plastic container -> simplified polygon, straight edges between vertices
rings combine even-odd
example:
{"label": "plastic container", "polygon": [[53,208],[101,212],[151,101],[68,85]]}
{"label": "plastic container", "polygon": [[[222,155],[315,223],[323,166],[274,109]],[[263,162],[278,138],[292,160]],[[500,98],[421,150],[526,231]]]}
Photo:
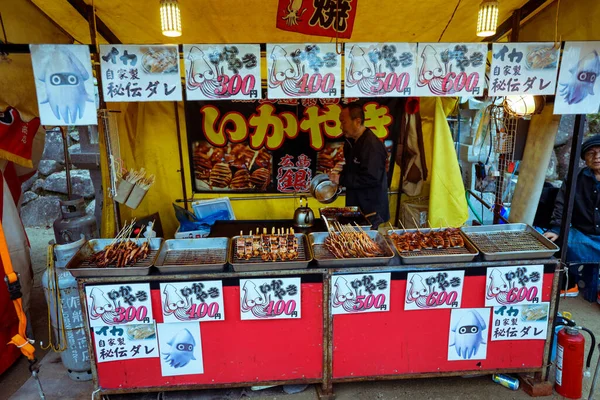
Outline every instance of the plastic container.
{"label": "plastic container", "polygon": [[65,268],[68,263],[71,259],[86,242],[86,238],[82,237],[81,239],[75,242],[67,244],[61,245],[56,245],[54,248],[55,258],[56,260],[54,265],[58,268]]}

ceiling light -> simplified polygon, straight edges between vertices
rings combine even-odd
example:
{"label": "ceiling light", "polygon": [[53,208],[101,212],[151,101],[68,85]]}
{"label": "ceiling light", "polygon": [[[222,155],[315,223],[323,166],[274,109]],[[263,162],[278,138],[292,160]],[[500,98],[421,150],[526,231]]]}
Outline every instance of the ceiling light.
{"label": "ceiling light", "polygon": [[161,22],[162,32],[164,36],[171,37],[177,37],[182,35],[181,19],[180,14],[180,8],[179,10],[178,0],[160,0],[160,6]]}
{"label": "ceiling light", "polygon": [[479,7],[477,27],[477,36],[482,37],[488,37],[493,35],[496,33],[498,17],[498,1],[494,0],[483,0]]}

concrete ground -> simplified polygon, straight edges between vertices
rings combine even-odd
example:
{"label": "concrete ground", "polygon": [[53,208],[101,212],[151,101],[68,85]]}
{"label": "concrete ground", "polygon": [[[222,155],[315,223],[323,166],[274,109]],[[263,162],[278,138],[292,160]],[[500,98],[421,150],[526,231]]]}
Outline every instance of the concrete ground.
{"label": "concrete ground", "polygon": [[[334,385],[337,400],[405,399],[455,399],[459,400],[484,399],[490,400],[529,399],[530,397],[521,390],[511,391],[491,381],[490,376],[469,378],[433,378],[427,379],[350,383]],[[75,400],[91,398],[93,387],[92,382],[76,382],[69,379],[57,353],[41,351],[39,341],[47,342],[47,311],[41,284],[41,275],[45,269],[47,244],[53,237],[52,230],[43,228],[29,229],[28,232],[33,250],[32,255],[36,281],[32,297],[32,321],[36,340],[37,356],[42,360],[41,365],[40,378],[47,400]],[[310,385],[305,391],[292,395],[284,393],[281,387],[277,387],[255,392],[248,388],[198,391],[186,391],[110,396],[110,400],[229,400],[247,398],[259,400],[313,400],[318,399],[315,388]],[[39,398],[37,387],[30,377],[27,360],[21,359],[0,377],[0,400],[26,400]],[[600,305],[588,302],[580,298],[561,300],[560,310],[570,311],[577,322],[600,335]],[[591,383],[591,376],[584,379],[584,398],[587,398]],[[592,361],[591,375],[593,375],[598,358],[597,352]],[[590,341],[586,339],[586,355],[589,348]],[[594,398],[600,400],[600,387]],[[555,394],[548,399],[561,399]]]}

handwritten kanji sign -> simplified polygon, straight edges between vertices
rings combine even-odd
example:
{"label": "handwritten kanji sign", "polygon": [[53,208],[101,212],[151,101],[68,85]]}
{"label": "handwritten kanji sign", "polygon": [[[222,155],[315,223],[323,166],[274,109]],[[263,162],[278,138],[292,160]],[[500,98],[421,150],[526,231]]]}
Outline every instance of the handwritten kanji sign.
{"label": "handwritten kanji sign", "polygon": [[287,193],[309,192],[312,176],[311,163],[311,159],[303,153],[294,162],[294,157],[286,154],[280,161],[277,176],[277,188],[279,192]]}
{"label": "handwritten kanji sign", "polygon": [[598,83],[600,75],[600,41],[591,42],[566,42],[563,51],[557,88],[554,106],[554,114],[581,114],[598,113],[600,108],[600,86]]}
{"label": "handwritten kanji sign", "polygon": [[105,102],[134,102],[157,101],[182,101],[182,94],[179,61],[178,45],[100,45],[100,62],[102,77],[102,86]]}
{"label": "handwritten kanji sign", "polygon": [[341,98],[341,57],[336,51],[335,44],[329,43],[321,43],[317,44],[267,44],[267,67],[268,99],[297,98]]}
{"label": "handwritten kanji sign", "polygon": [[261,83],[261,65],[260,46],[251,44],[238,45],[234,44],[224,45],[197,45],[183,45],[185,66],[186,92],[187,100],[225,100],[258,99],[262,98]]}
{"label": "handwritten kanji sign", "polygon": [[165,323],[174,322],[197,321],[221,321],[225,319],[223,299],[223,294],[222,281],[197,281],[193,282],[172,282],[160,284],[162,314]]}
{"label": "handwritten kanji sign", "polygon": [[405,310],[437,309],[444,308],[460,308],[461,304],[464,281],[464,270],[453,271],[426,271],[415,273],[409,273],[407,277],[407,285],[405,299]]}
{"label": "handwritten kanji sign", "polygon": [[431,96],[482,96],[484,87],[487,50],[487,44],[483,43],[419,43],[417,51],[417,71],[416,96],[426,97]]}
{"label": "handwritten kanji sign", "polygon": [[402,97],[413,96],[415,91],[417,61],[416,56],[417,47],[416,43],[346,43],[345,48],[345,86],[344,93],[345,97]]}
{"label": "handwritten kanji sign", "polygon": [[493,96],[518,95],[524,94],[537,95],[553,95],[555,91],[560,51],[553,43],[494,43],[492,49],[492,62],[490,72],[489,94]]}
{"label": "handwritten kanji sign", "polygon": [[92,328],[97,362],[100,363],[112,361],[120,361],[132,359],[151,358],[159,357],[158,344],[156,334],[156,329],[154,324],[141,324],[139,325],[115,326],[100,326]]}
{"label": "handwritten kanji sign", "polygon": [[542,303],[535,305],[512,305],[496,307],[493,308],[492,318],[491,341],[510,340],[546,340],[547,334],[548,321],[549,303]]}
{"label": "handwritten kanji sign", "polygon": [[332,315],[343,314],[351,314],[371,312],[387,312],[390,308],[390,293],[391,273],[370,273],[368,274],[332,275],[332,291],[331,295],[332,311]]}
{"label": "handwritten kanji sign", "polygon": [[253,320],[301,318],[301,278],[282,278],[280,279],[240,279],[240,308],[242,320]]}
{"label": "handwritten kanji sign", "polygon": [[277,11],[277,17],[276,27],[279,29],[311,35],[346,38],[350,38],[352,33],[356,12],[358,0],[279,0]]}
{"label": "handwritten kanji sign", "polygon": [[543,265],[529,265],[525,266],[497,267],[488,268],[486,274],[486,280],[485,303],[486,307],[519,304],[535,304],[541,302],[543,277]]}
{"label": "handwritten kanji sign", "polygon": [[154,323],[150,293],[150,285],[146,283],[135,284],[126,283],[122,284],[98,285],[88,285],[85,287],[87,302],[89,320],[92,327],[110,325],[149,324]]}

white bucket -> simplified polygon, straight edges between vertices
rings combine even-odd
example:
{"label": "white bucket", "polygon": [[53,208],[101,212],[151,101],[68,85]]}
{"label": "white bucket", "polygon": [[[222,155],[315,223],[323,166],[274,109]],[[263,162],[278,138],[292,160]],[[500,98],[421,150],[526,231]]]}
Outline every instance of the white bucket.
{"label": "white bucket", "polygon": [[86,243],[86,239],[82,236],[81,240],[67,244],[61,245],[57,245],[54,247],[54,251],[56,259],[55,263],[55,267],[60,268],[65,268],[68,263],[81,247]]}

